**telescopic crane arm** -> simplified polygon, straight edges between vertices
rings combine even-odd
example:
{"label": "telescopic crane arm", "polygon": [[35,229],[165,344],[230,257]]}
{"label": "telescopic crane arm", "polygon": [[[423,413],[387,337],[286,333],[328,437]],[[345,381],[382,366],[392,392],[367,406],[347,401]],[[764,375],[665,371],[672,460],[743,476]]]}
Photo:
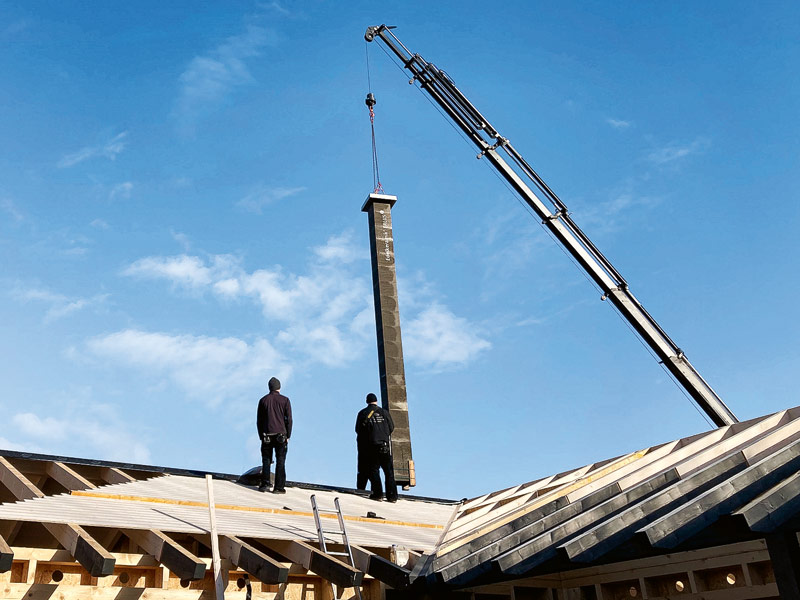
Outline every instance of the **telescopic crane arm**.
{"label": "telescopic crane arm", "polygon": [[484,117],[458,89],[447,74],[422,58],[419,54],[412,54],[391,31],[392,27],[382,25],[367,28],[365,39],[370,42],[378,38],[397,56],[412,76],[410,83],[417,82],[479,149],[478,159],[485,157],[516,192],[531,208],[560,243],[603,291],[602,298],[610,300],[626,320],[653,351],[670,372],[715,424],[720,427],[738,422],[737,418],[691,364],[682,352],[630,291],[627,282],[577,225],[573,221],[566,206],[516,150],[506,138],[500,135]]}

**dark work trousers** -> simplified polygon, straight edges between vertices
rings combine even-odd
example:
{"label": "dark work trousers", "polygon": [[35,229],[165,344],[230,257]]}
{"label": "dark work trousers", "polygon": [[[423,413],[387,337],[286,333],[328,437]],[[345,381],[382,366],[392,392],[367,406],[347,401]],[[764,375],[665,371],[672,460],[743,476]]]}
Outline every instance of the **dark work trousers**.
{"label": "dark work trousers", "polygon": [[392,456],[391,453],[379,451],[380,446],[370,446],[367,450],[365,457],[368,469],[368,477],[373,495],[382,495],[383,492],[380,475],[380,471],[382,468],[386,481],[386,493],[387,499],[396,499],[398,495],[394,476]]}
{"label": "dark work trousers", "polygon": [[357,489],[361,490],[365,490],[369,479],[368,477],[369,469],[367,458],[367,447],[363,444],[358,444],[357,463]]}
{"label": "dark work trousers", "polygon": [[262,441],[261,447],[262,463],[262,474],[261,483],[269,487],[270,471],[270,466],[272,462],[273,448],[275,451],[275,458],[276,462],[275,471],[275,477],[273,489],[277,490],[281,490],[285,489],[286,478],[285,467],[285,463],[288,447],[288,441],[282,444],[272,443],[267,444]]}

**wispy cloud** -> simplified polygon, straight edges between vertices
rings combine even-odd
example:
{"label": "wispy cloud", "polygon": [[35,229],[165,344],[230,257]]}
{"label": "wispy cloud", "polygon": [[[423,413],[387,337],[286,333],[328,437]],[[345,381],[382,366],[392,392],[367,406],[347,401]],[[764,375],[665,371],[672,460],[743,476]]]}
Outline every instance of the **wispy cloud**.
{"label": "wispy cloud", "polygon": [[691,142],[685,143],[673,142],[664,146],[651,150],[647,155],[647,160],[659,166],[674,162],[690,155],[697,154],[707,149],[710,145],[710,139],[699,137]]}
{"label": "wispy cloud", "polygon": [[346,232],[340,235],[330,237],[324,245],[314,247],[313,250],[317,257],[323,261],[327,262],[350,263],[366,255],[354,244],[352,232]]}
{"label": "wispy cloud", "polygon": [[188,251],[192,245],[189,236],[184,233],[171,230],[170,232],[174,240],[182,247],[184,251]]}
{"label": "wispy cloud", "polygon": [[[145,463],[150,462],[150,452],[140,432],[131,432],[112,406],[82,398],[78,395],[61,399],[48,407],[46,417],[32,410],[17,413],[9,418],[15,437],[24,442],[24,450],[64,454],[83,454],[110,460]],[[13,443],[15,447],[21,444]]]}
{"label": "wispy cloud", "polygon": [[9,24],[0,30],[0,40],[9,40],[31,27],[31,21],[27,19],[19,19]]}
{"label": "wispy cloud", "polygon": [[235,204],[244,210],[258,214],[261,214],[264,208],[271,203],[296,195],[306,190],[306,187],[293,187],[293,188],[258,185],[251,190],[248,194]]}
{"label": "wispy cloud", "polygon": [[254,79],[246,64],[246,60],[260,55],[264,47],[275,43],[275,35],[271,30],[257,25],[249,25],[242,34],[230,37],[209,53],[194,57],[179,78],[180,90],[175,109],[175,114],[182,129],[186,132],[192,131],[198,119],[217,108],[236,87],[252,83]]}
{"label": "wispy cloud", "polygon": [[18,286],[10,292],[14,298],[23,303],[34,302],[42,303],[48,306],[44,318],[45,322],[51,322],[87,308],[100,306],[106,302],[109,296],[108,294],[101,294],[90,297],[71,297],[42,288],[26,288]]}
{"label": "wispy cloud", "polygon": [[576,205],[573,215],[576,222],[582,227],[594,234],[606,234],[616,231],[642,217],[661,203],[663,198],[640,191],[648,176],[627,179],[610,191],[606,199],[596,203]]}
{"label": "wispy cloud", "polygon": [[95,218],[97,219],[92,220],[89,225],[95,228],[100,229],[106,230],[110,227],[108,223],[104,220],[100,218]]}
{"label": "wispy cloud", "polygon": [[[305,274],[289,273],[279,266],[246,272],[238,258],[228,255],[217,255],[206,258],[187,255],[146,257],[135,262],[123,271],[124,275],[163,280],[194,293],[207,293],[224,301],[239,300],[252,302],[259,306],[266,321],[278,329],[274,337],[288,361],[309,360],[331,366],[345,364],[359,356],[374,343],[374,313],[370,281],[363,264],[356,261],[359,256],[368,256],[366,248],[357,246],[349,233],[329,237],[325,244],[312,248],[312,258]],[[414,295],[401,291],[401,301],[412,325],[412,338],[423,341],[412,343],[408,356],[419,364],[428,363],[435,368],[466,364],[489,344],[475,333],[475,326],[454,314],[441,302],[420,291]],[[436,358],[429,350],[426,335],[438,338]],[[461,347],[468,342],[473,350],[455,348],[445,351],[451,343]]]}
{"label": "wispy cloud", "polygon": [[467,364],[483,351],[491,347],[490,343],[477,334],[475,326],[465,319],[456,316],[447,308],[437,303],[428,307],[407,323],[404,334],[405,339],[404,346],[407,354],[413,362],[424,364],[435,370],[439,370]]}
{"label": "wispy cloud", "polygon": [[615,119],[611,118],[607,118],[605,122],[617,129],[625,129],[631,126],[632,123],[629,121]]}
{"label": "wispy cloud", "polygon": [[127,181],[128,182],[119,183],[113,187],[109,194],[109,200],[125,199],[129,199],[134,186],[133,182]]}
{"label": "wispy cloud", "polygon": [[62,157],[56,165],[60,168],[68,168],[90,159],[98,157],[103,157],[113,161],[126,148],[128,132],[124,131],[103,143],[97,145],[85,147],[75,152]]}
{"label": "wispy cloud", "polygon": [[266,10],[272,11],[283,16],[291,16],[292,13],[286,8],[280,4],[276,0],[271,2],[265,2],[259,3],[259,7]]}
{"label": "wispy cloud", "polygon": [[291,376],[291,367],[266,339],[258,339],[251,343],[234,337],[224,338],[188,335],[173,335],[165,333],[128,329],[106,335],[93,338],[88,341],[87,347],[95,357],[137,368],[167,379],[191,396],[204,399],[207,404],[213,406],[224,400],[233,399],[262,381],[265,372],[273,373],[283,380]]}
{"label": "wispy cloud", "polygon": [[23,221],[24,217],[23,213],[19,210],[13,200],[9,198],[2,198],[0,201],[0,208],[9,215],[15,222],[19,223]]}

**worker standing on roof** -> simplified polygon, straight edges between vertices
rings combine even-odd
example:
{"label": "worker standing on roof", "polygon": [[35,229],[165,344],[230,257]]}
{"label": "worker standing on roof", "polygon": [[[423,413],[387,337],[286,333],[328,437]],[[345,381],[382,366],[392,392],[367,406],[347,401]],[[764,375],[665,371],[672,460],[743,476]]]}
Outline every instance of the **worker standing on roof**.
{"label": "worker standing on roof", "polygon": [[281,384],[277,378],[273,377],[268,382],[269,393],[259,400],[257,415],[257,428],[261,443],[262,467],[259,491],[263,492],[267,491],[270,485],[270,468],[274,449],[276,462],[274,486],[271,493],[280,494],[285,493],[286,474],[285,469],[285,461],[292,430],[292,421],[291,404],[289,398],[280,394]]}
{"label": "worker standing on roof", "polygon": [[362,465],[366,469],[371,489],[370,499],[382,501],[383,493],[379,469],[383,470],[386,481],[386,499],[390,502],[396,502],[398,496],[394,475],[390,441],[391,435],[394,429],[394,423],[388,410],[378,406],[376,394],[370,393],[366,397],[367,406],[358,413],[355,427],[359,457],[358,462],[360,471]]}

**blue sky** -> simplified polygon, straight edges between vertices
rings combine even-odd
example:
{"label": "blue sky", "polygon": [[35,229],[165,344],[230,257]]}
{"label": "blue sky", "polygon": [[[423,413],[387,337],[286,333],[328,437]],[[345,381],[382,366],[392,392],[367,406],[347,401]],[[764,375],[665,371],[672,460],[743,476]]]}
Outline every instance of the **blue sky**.
{"label": "blue sky", "polygon": [[[355,475],[354,419],[366,393],[378,389],[366,217],[359,209],[372,187],[364,29],[386,21],[409,48],[443,68],[570,207],[573,217],[622,273],[637,296],[741,420],[798,405],[798,244],[800,168],[800,8],[794,2],[613,2],[292,3],[281,2],[133,3],[3,2],[0,6],[0,228],[2,337],[0,448],[239,473],[259,463],[254,410],[270,376],[281,377],[297,421],[287,460],[288,479],[352,487]],[[705,430],[709,425],[572,263],[375,43],[369,52],[382,182],[399,200],[393,212],[412,437],[420,494],[457,498],[471,496]]]}

